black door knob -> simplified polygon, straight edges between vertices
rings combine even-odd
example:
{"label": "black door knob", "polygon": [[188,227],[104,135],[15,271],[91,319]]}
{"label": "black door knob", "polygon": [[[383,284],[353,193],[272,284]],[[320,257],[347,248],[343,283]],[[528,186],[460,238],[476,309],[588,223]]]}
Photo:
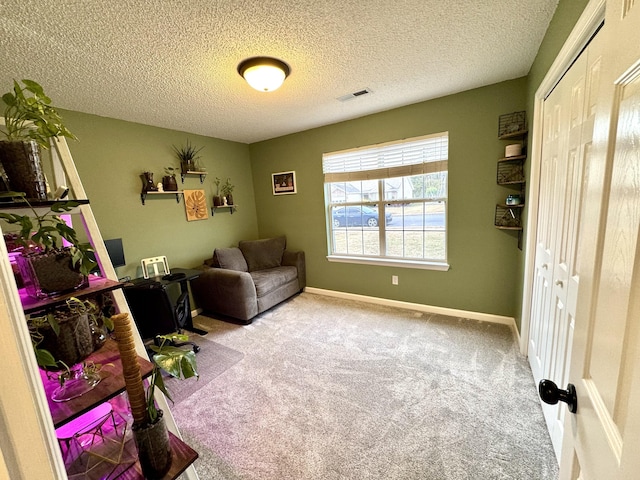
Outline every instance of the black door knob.
{"label": "black door knob", "polygon": [[573,384],[569,383],[566,390],[560,390],[553,381],[545,379],[540,381],[538,387],[539,395],[543,402],[553,405],[557,404],[560,401],[567,403],[570,413],[576,413],[577,409],[577,399],[575,387]]}

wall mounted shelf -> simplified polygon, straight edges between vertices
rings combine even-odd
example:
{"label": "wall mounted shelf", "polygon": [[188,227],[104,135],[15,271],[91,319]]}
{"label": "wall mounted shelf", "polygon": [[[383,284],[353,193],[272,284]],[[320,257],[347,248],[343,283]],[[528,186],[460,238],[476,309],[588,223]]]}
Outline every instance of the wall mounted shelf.
{"label": "wall mounted shelf", "polygon": [[229,209],[229,213],[232,214],[237,209],[237,205],[233,204],[235,205],[231,205],[215,206],[211,207],[211,215],[214,216],[217,209]]}
{"label": "wall mounted shelf", "polygon": [[207,172],[197,171],[188,171],[181,173],[181,179],[183,184],[186,176],[198,176],[200,179],[200,183],[202,184],[207,175]]}
{"label": "wall mounted shelf", "polygon": [[[498,140],[518,140],[522,147],[522,155],[505,157],[498,160],[497,165],[496,183],[501,186],[519,190],[519,195],[509,195],[505,204],[496,204],[494,218],[494,227],[503,230],[518,231],[518,248],[522,249],[522,234],[523,230],[522,217],[524,206],[526,178],[524,168],[527,156],[526,147],[528,131],[526,127],[526,111],[519,111],[499,116]],[[510,204],[511,197],[517,197],[521,203],[516,205]],[[507,148],[505,154],[509,153]]]}
{"label": "wall mounted shelf", "polygon": [[145,205],[145,201],[147,196],[149,195],[156,196],[161,195],[159,196],[170,195],[175,195],[176,201],[178,204],[180,201],[180,196],[183,195],[183,191],[168,191],[160,192],[154,191],[151,191],[147,192],[142,192],[140,195],[142,205]]}

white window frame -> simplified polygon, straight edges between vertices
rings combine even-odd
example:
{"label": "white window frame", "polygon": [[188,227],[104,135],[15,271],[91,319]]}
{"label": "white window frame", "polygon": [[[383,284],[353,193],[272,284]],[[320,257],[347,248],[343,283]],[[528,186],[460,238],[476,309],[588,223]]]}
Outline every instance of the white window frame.
{"label": "white window frame", "polygon": [[[448,189],[445,197],[389,200],[383,197],[383,183],[387,178],[402,177],[448,171],[448,131],[435,134],[323,154],[323,163],[326,225],[328,252],[327,259],[332,262],[353,263],[447,271],[449,267],[448,260],[448,227],[447,223],[448,199]],[[384,220],[380,222],[379,228],[381,255],[334,253],[332,209],[339,206],[375,206],[378,210],[378,218],[385,218],[385,205],[408,203],[427,203],[440,202],[444,204],[445,223],[444,227],[445,243],[445,259],[427,260],[384,255],[385,249],[386,228]],[[331,202],[330,184],[337,182],[362,181],[363,180],[377,180],[379,193],[376,201],[360,200],[356,202]]]}

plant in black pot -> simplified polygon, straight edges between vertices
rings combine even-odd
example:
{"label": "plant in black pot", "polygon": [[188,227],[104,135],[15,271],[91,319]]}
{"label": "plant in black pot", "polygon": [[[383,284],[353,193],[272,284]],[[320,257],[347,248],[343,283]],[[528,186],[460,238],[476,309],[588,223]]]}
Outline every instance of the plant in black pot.
{"label": "plant in black pot", "polygon": [[197,148],[190,144],[190,140],[187,140],[186,145],[178,148],[174,146],[172,147],[180,163],[181,172],[183,174],[194,171],[202,171],[202,167],[198,165],[198,159],[202,158],[198,154],[204,147]]}
{"label": "plant in black pot", "polygon": [[170,166],[165,168],[165,175],[162,180],[162,184],[164,191],[178,191],[178,186],[176,178],[176,169]]}
{"label": "plant in black pot", "polygon": [[[17,256],[18,267],[27,293],[34,298],[44,298],[87,287],[89,273],[97,264],[90,254],[93,250],[89,244],[80,242],[75,231],[60,215],[72,210],[80,204],[74,201],[56,202],[47,210],[40,214],[27,200],[26,203],[33,212],[32,216],[12,213],[0,212],[0,218],[12,225],[16,225],[20,227],[16,241],[22,248],[21,254]],[[64,239],[71,245],[66,248],[62,245]]]}
{"label": "plant in black pot", "polygon": [[195,353],[190,349],[183,349],[173,345],[172,341],[177,340],[181,341],[189,339],[186,335],[174,334],[156,336],[156,346],[150,347],[154,354],[152,359],[154,366],[145,392],[136,353],[131,324],[127,312],[112,316],[117,342],[120,354],[125,382],[133,419],[133,431],[141,467],[145,478],[152,479],[162,478],[170,468],[172,459],[169,436],[162,410],[156,407],[154,394],[157,387],[170,401],[171,398],[164,383],[161,369],[175,377],[184,379],[192,377],[198,378]]}
{"label": "plant in black pot", "polygon": [[51,104],[51,100],[44,92],[42,87],[34,81],[25,79],[21,84],[14,80],[13,90],[4,94],[2,98],[5,105],[4,115],[5,129],[1,132],[6,138],[0,142],[0,162],[3,172],[1,172],[4,182],[0,182],[5,191],[23,192],[28,199],[47,200],[46,182],[40,158],[40,148],[49,149],[51,139],[61,137],[77,139],[62,123],[62,118]]}

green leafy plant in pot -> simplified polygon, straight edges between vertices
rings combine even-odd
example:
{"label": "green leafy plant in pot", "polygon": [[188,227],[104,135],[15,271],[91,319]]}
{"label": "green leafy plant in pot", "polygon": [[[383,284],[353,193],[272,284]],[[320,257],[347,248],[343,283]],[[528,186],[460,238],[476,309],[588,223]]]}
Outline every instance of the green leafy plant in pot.
{"label": "green leafy plant in pot", "polygon": [[[80,242],[75,231],[60,215],[73,209],[80,204],[75,201],[57,202],[41,214],[27,201],[26,202],[33,212],[33,216],[4,212],[0,212],[0,218],[12,225],[16,225],[20,227],[16,240],[23,248],[21,254],[17,256],[17,262],[27,293],[34,298],[45,298],[88,286],[88,274],[97,264],[90,254],[93,250],[89,244]],[[67,247],[62,246],[62,238],[71,244]]]}
{"label": "green leafy plant in pot", "polygon": [[3,170],[2,175],[5,191],[23,192],[28,199],[47,200],[46,182],[42,168],[40,156],[40,148],[49,149],[51,139],[61,137],[77,139],[62,123],[62,118],[51,104],[51,100],[44,92],[42,87],[35,81],[24,79],[21,84],[14,80],[13,90],[3,94],[5,127],[1,133],[7,138],[0,141],[0,162]]}
{"label": "green leafy plant in pot", "polygon": [[224,205],[223,198],[220,194],[220,185],[221,181],[219,177],[216,177],[213,183],[215,184],[216,188],[216,192],[214,196],[213,197],[213,205],[216,207]]}
{"label": "green leafy plant in pot", "polygon": [[202,167],[198,164],[198,160],[202,157],[197,154],[205,147],[195,148],[188,139],[186,145],[179,147],[174,146],[172,147],[180,163],[181,173],[185,174],[192,171],[202,171]]}
{"label": "green leafy plant in pot", "polygon": [[234,184],[233,186],[230,182],[230,178],[227,178],[225,182],[222,186],[221,188],[223,195],[227,202],[227,205],[233,205],[233,198],[232,193],[234,189]]}
{"label": "green leafy plant in pot", "polygon": [[195,354],[192,350],[183,349],[170,344],[174,340],[184,341],[188,339],[187,335],[173,334],[156,336],[157,344],[150,349],[154,351],[153,360],[154,367],[145,392],[141,375],[130,321],[127,313],[121,313],[113,316],[116,340],[119,348],[125,382],[133,419],[133,431],[141,467],[145,478],[153,479],[162,478],[171,466],[171,456],[170,441],[163,413],[155,404],[155,389],[158,388],[168,399],[172,400],[163,380],[161,369],[177,378],[184,379],[192,377],[198,377]]}
{"label": "green leafy plant in pot", "polygon": [[[27,322],[36,359],[39,366],[47,370],[60,371],[58,378],[60,385],[52,394],[52,400],[59,402],[69,400],[87,392],[100,382],[99,367],[92,363],[83,362],[87,357],[104,343],[105,338],[104,333],[99,324],[112,328],[109,319],[103,317],[95,302],[71,297],[65,304],[45,313],[27,316]],[[80,364],[76,369],[71,367]]]}

